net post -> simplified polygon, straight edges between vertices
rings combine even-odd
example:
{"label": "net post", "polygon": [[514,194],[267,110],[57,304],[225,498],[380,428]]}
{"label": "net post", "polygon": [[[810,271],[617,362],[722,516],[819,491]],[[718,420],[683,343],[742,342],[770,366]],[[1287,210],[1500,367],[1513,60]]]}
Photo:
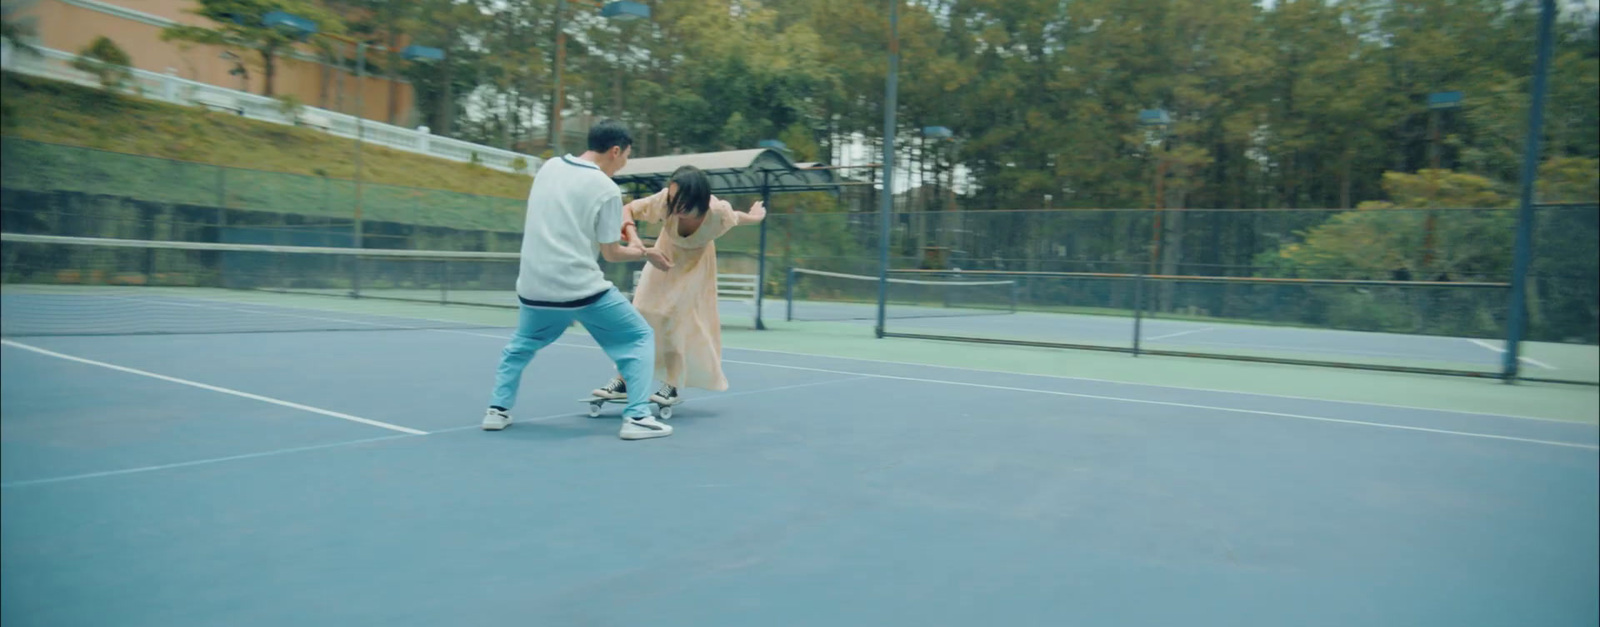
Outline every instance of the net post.
{"label": "net post", "polygon": [[[762,219],[759,228],[758,266],[755,305],[755,330],[766,330],[762,315],[764,304],[765,273],[767,254],[768,228],[768,219]],[[770,202],[770,188],[768,182],[768,175],[764,170],[762,186],[762,203],[764,207]]]}
{"label": "net post", "polygon": [[794,295],[794,287],[796,279],[796,272],[794,266],[787,269],[785,285],[786,315],[786,321],[793,321]]}
{"label": "net post", "polygon": [[224,233],[227,225],[226,214],[227,207],[226,198],[226,168],[222,166],[216,166],[217,172],[216,182],[217,204],[216,214],[217,224],[217,242],[221,243],[226,241]]}
{"label": "net post", "polygon": [[888,273],[890,261],[891,225],[894,197],[894,171],[898,76],[899,51],[898,40],[898,11],[901,0],[891,0],[890,12],[889,53],[884,112],[885,117],[883,136],[883,176],[880,213],[878,292],[875,336],[880,339],[885,337],[888,282]]}
{"label": "net post", "polygon": [[1519,351],[1526,324],[1526,308],[1527,276],[1531,260],[1534,185],[1537,174],[1549,61],[1552,53],[1552,29],[1555,12],[1554,0],[1542,0],[1538,29],[1537,48],[1525,149],[1520,186],[1519,209],[1515,234],[1512,278],[1510,291],[1506,346],[1503,355],[1502,379],[1507,383],[1514,383],[1518,375],[1520,358]]}
{"label": "net post", "polygon": [[1137,273],[1135,280],[1135,286],[1134,303],[1135,315],[1133,335],[1132,354],[1135,358],[1140,355],[1140,349],[1145,273]]}

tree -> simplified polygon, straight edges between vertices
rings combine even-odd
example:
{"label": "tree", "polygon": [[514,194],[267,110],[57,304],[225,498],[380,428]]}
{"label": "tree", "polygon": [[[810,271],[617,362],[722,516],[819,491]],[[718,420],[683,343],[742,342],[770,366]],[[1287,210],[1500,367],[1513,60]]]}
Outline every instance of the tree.
{"label": "tree", "polygon": [[132,80],[131,59],[128,54],[113,41],[105,36],[99,36],[79,52],[79,56],[74,60],[72,66],[76,69],[95,75],[102,87],[109,92],[118,91]]}
{"label": "tree", "polygon": [[42,53],[30,42],[37,36],[37,16],[21,14],[36,4],[36,0],[4,0],[0,5],[0,40],[17,52],[38,56]]}
{"label": "tree", "polygon": [[409,64],[402,70],[412,83],[419,108],[432,132],[451,137],[459,136],[457,113],[461,108],[461,101],[479,87],[488,55],[487,42],[487,32],[492,20],[485,8],[475,1],[461,2],[454,0],[424,0],[417,12],[430,18],[417,25],[412,34],[417,43],[437,47],[445,52],[445,59],[439,63]]}
{"label": "tree", "polygon": [[263,24],[264,16],[273,11],[283,11],[312,21],[322,33],[344,33],[343,23],[320,3],[312,0],[198,0],[199,8],[187,12],[209,19],[217,25],[213,28],[188,25],[175,25],[162,30],[162,40],[218,46],[234,50],[253,50],[259,54],[264,80],[263,95],[274,96],[277,56],[292,49],[298,41],[295,36],[280,29],[268,27]]}

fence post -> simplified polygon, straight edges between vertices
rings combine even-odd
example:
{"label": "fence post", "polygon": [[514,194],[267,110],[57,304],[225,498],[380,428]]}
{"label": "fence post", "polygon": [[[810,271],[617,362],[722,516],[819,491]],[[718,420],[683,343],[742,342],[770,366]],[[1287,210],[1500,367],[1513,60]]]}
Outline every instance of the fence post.
{"label": "fence post", "polygon": [[1555,11],[1554,0],[1543,0],[1538,27],[1537,48],[1523,166],[1521,175],[1519,209],[1514,243],[1512,280],[1505,351],[1503,355],[1503,378],[1506,383],[1514,382],[1518,375],[1520,345],[1526,326],[1526,307],[1527,275],[1531,261],[1534,184],[1537,174],[1549,61],[1552,53],[1552,29]]}
{"label": "fence post", "polygon": [[226,168],[220,166],[216,166],[217,172],[216,183],[217,203],[217,232],[216,239],[218,243],[226,241],[224,233],[227,225],[226,215],[227,205],[226,182]]}
{"label": "fence post", "polygon": [[1133,356],[1138,357],[1140,354],[1143,301],[1145,274],[1139,273],[1136,277],[1134,300],[1135,316],[1133,338]]}
{"label": "fence post", "polygon": [[162,82],[162,97],[166,102],[173,103],[178,103],[177,92],[177,69],[170,67],[166,67]]}
{"label": "fence post", "polygon": [[794,286],[796,278],[795,267],[788,267],[785,286],[786,310],[786,321],[793,321]]}
{"label": "fence post", "polygon": [[[758,253],[758,265],[756,293],[755,330],[766,330],[762,316],[764,304],[764,285],[767,250],[768,228],[769,219],[763,219],[760,223],[760,237]],[[762,202],[764,207],[770,202],[770,189],[767,183],[767,174],[763,171]]]}

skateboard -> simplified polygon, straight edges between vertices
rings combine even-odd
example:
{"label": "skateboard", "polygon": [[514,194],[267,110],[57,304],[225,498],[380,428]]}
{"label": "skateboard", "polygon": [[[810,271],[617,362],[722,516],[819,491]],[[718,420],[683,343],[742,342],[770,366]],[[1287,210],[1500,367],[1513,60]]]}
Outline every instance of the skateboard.
{"label": "skateboard", "polygon": [[[619,404],[624,405],[628,403],[627,399],[614,399],[595,397],[591,396],[578,400],[588,406],[588,416],[592,418],[599,416],[604,405],[609,404]],[[654,407],[656,416],[663,420],[671,419],[673,414],[673,407],[683,401],[680,400],[674,403],[664,404],[653,401],[649,404]]]}

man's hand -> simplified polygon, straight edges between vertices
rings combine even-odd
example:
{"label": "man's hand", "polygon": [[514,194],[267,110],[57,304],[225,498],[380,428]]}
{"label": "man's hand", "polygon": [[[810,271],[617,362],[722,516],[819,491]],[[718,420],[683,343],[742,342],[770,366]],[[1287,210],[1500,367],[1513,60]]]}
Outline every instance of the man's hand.
{"label": "man's hand", "polygon": [[655,247],[642,250],[646,260],[653,266],[662,271],[669,271],[674,266],[666,253]]}
{"label": "man's hand", "polygon": [[601,255],[606,261],[614,263],[621,263],[637,261],[645,258],[645,250],[638,240],[627,240],[625,244],[620,242],[616,242],[600,245]]}

